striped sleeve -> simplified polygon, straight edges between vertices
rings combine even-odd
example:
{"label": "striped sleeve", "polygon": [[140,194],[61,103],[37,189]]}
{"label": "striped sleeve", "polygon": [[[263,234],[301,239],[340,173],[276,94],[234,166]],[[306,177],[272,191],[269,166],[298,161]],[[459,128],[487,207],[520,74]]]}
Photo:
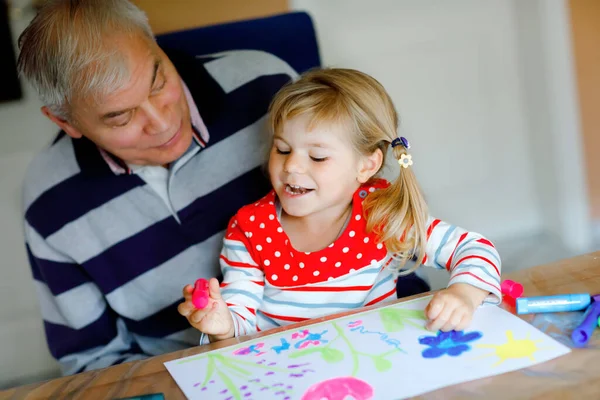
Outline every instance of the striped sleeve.
{"label": "striped sleeve", "polygon": [[440,269],[447,269],[450,273],[449,286],[456,283],[466,283],[491,293],[485,301],[491,303],[501,303],[500,281],[501,277],[501,261],[499,255],[494,246],[489,240],[477,233],[467,231],[461,228],[431,217],[428,221],[426,253],[423,264]]}
{"label": "striped sleeve", "polygon": [[26,246],[45,328],[46,337],[51,354],[59,361],[63,374],[68,375],[146,357],[139,348],[131,339],[124,322],[120,320],[108,305],[99,289],[80,265],[47,243],[31,225],[25,222],[25,230]]}
{"label": "striped sleeve", "polygon": [[257,331],[256,311],[262,303],[264,288],[264,273],[250,251],[250,241],[239,222],[236,215],[230,223],[224,239],[224,243],[220,258],[220,263],[223,275],[223,281],[221,285],[221,294],[228,306],[234,321],[235,336],[241,336],[253,333]]}
{"label": "striped sleeve", "polygon": [[396,288],[397,276],[391,272],[385,265],[379,272],[371,289],[368,293],[363,304],[365,306],[370,306],[379,303],[396,299]]}

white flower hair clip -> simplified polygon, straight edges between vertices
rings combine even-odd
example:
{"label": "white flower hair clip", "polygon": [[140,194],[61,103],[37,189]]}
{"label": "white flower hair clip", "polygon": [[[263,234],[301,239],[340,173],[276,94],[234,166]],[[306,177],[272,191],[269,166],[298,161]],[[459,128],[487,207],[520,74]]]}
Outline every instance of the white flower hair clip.
{"label": "white flower hair clip", "polygon": [[[401,167],[406,168],[413,165],[412,156],[409,154],[402,154],[398,162]],[[409,141],[404,137],[401,137],[394,139],[391,143],[392,148],[400,145],[402,146],[407,150],[411,148]]]}
{"label": "white flower hair clip", "polygon": [[413,165],[412,156],[409,154],[402,154],[399,160],[398,161],[399,165],[403,167],[404,168],[408,168],[408,167]]}

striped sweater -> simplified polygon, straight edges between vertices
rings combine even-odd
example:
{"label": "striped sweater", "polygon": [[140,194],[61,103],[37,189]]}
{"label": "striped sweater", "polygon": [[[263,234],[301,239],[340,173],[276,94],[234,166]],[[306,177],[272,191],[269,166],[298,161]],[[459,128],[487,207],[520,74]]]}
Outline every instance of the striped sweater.
{"label": "striped sweater", "polygon": [[[346,227],[337,239],[325,249],[313,253],[295,251],[279,221],[276,207],[277,199],[273,191],[258,202],[243,207],[231,221],[226,234],[220,260],[223,274],[222,295],[232,314],[236,336],[248,334],[291,323],[394,299],[396,278],[390,267],[396,262],[381,243],[377,243],[375,234],[366,232],[366,222],[363,214],[362,201],[369,193],[389,184],[383,179],[359,188],[353,198],[352,214]],[[480,235],[429,217],[424,265],[450,271],[450,284],[466,283],[490,292],[486,302],[498,303],[500,299],[500,258],[492,243]],[[208,339],[203,335],[202,343]]]}
{"label": "striped sweater", "polygon": [[36,157],[30,166],[24,182],[25,238],[48,343],[52,355],[59,360],[64,373],[68,374],[182,349],[198,343],[199,335],[177,311],[177,306],[182,300],[182,287],[200,277],[208,278],[217,275],[219,251],[228,220],[243,205],[261,198],[270,189],[261,168],[264,121],[269,102],[280,87],[296,74],[288,64],[270,54],[258,51],[234,51],[215,55],[194,58],[167,53],[187,86],[193,123],[197,131],[195,140],[187,151],[168,171],[168,202],[139,174],[133,173],[122,161],[99,149],[85,138],[74,140],[63,134],[48,148]]}

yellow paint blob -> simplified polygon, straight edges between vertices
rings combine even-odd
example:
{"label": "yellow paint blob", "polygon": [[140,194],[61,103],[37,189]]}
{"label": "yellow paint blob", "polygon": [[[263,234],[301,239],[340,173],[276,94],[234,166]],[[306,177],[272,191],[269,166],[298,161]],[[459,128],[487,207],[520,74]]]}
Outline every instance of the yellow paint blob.
{"label": "yellow paint blob", "polygon": [[484,356],[484,357],[498,356],[499,360],[494,366],[499,365],[505,361],[511,359],[517,359],[527,357],[533,361],[535,361],[534,354],[541,349],[535,344],[543,340],[533,340],[529,339],[529,332],[525,339],[514,339],[512,330],[506,331],[507,341],[506,343],[499,345],[475,345],[479,348],[491,348],[495,350],[495,353]]}

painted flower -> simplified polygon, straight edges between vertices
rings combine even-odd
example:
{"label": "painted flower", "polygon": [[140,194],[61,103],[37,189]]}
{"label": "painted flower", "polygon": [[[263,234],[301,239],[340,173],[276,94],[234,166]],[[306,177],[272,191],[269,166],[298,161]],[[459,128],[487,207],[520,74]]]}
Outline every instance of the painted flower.
{"label": "painted flower", "polygon": [[408,167],[413,165],[412,156],[409,154],[402,154],[399,160],[398,161],[399,165],[403,167],[404,168],[408,168]]}
{"label": "painted flower", "polygon": [[464,352],[471,350],[471,346],[467,344],[482,337],[481,332],[475,331],[466,333],[462,331],[455,331],[445,332],[439,331],[436,336],[423,336],[419,338],[419,343],[430,347],[422,351],[422,356],[425,358],[437,358],[447,354],[454,357],[458,356]]}

